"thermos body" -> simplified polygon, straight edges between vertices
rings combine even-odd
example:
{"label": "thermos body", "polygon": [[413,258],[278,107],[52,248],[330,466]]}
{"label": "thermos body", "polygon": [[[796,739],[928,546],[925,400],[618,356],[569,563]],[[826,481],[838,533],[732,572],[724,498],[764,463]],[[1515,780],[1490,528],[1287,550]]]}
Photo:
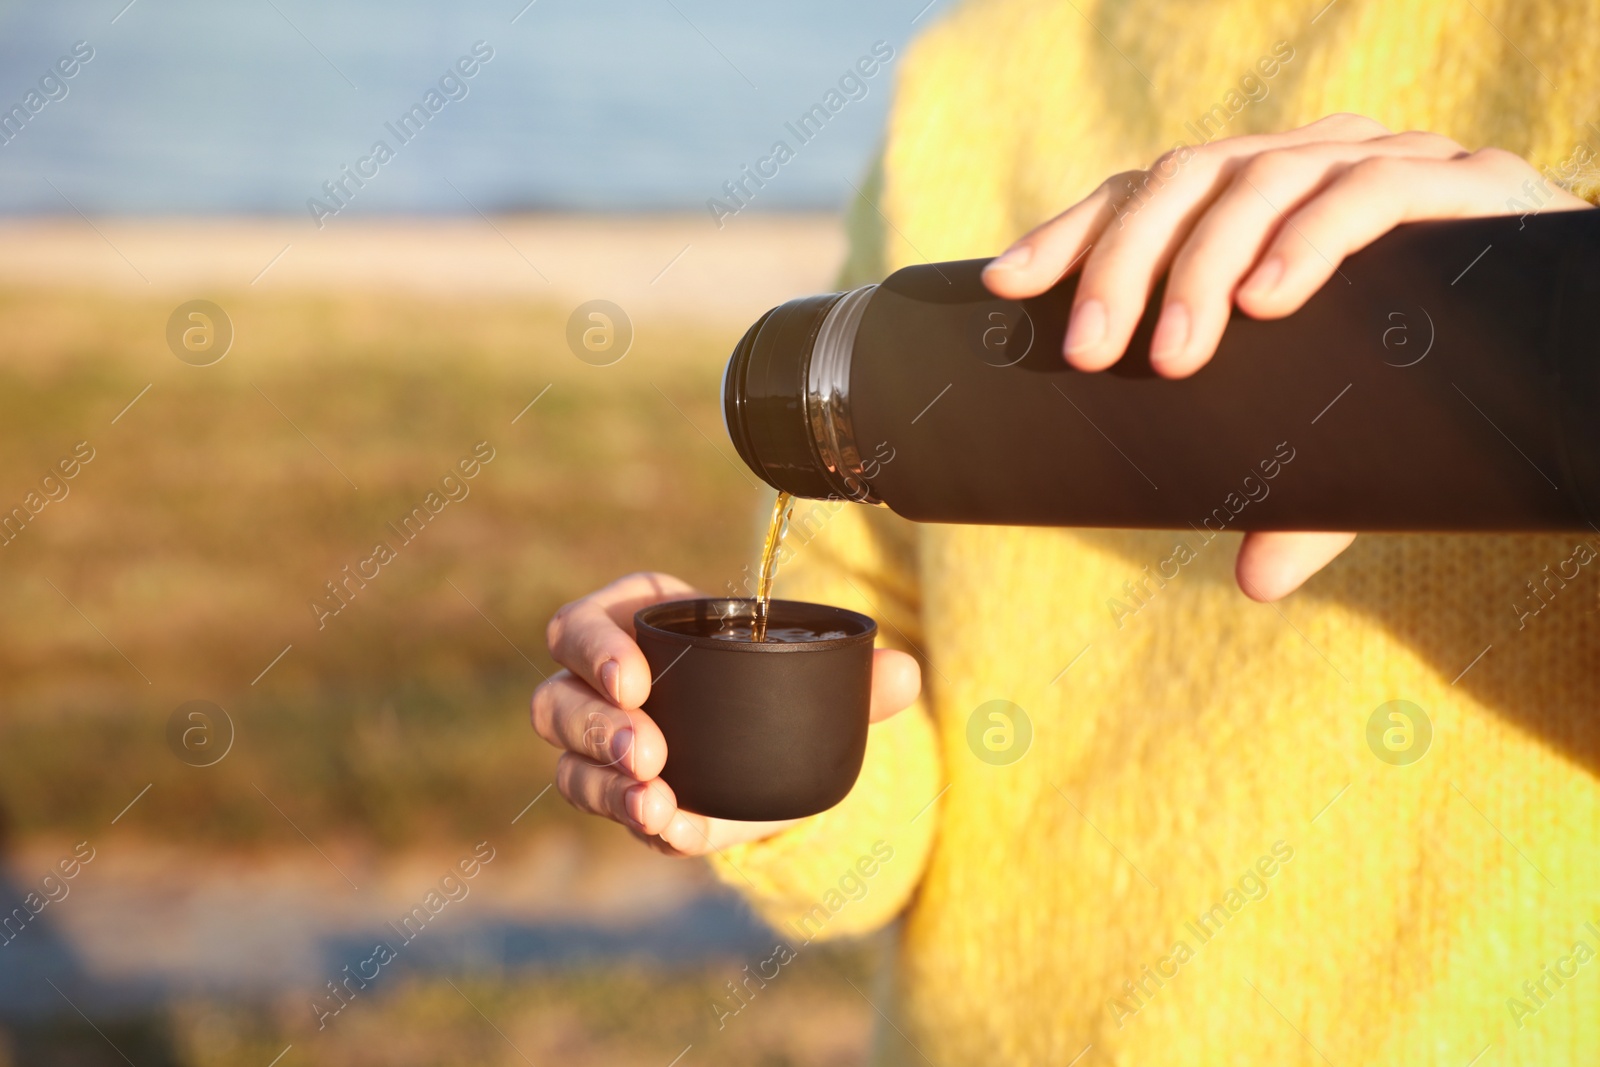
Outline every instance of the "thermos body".
{"label": "thermos body", "polygon": [[1235,311],[1213,360],[1192,377],[1174,382],[1153,374],[1147,352],[1161,296],[1158,288],[1124,358],[1103,373],[1077,372],[1060,355],[1076,274],[1037,298],[1016,302],[994,297],[981,284],[982,259],[901,269],[877,286],[790,302],[762,317],[735,350],[724,384],[725,421],[742,459],[771,485],[808,497],[850,497],[886,505],[907,518],[929,522],[1146,528],[1459,531],[1589,529],[1600,498],[1600,211],[1541,216],[1421,223],[1402,226],[1347,260],[1303,309],[1282,320],[1257,321]]}

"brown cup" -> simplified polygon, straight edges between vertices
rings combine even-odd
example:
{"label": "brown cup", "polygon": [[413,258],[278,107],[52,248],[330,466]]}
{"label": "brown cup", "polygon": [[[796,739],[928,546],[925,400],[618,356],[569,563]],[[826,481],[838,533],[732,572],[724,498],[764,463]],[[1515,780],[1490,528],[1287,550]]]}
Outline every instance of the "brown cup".
{"label": "brown cup", "polygon": [[636,639],[652,670],[651,693],[643,708],[664,734],[668,754],[661,776],[673,789],[679,808],[707,816],[742,821],[765,821],[801,817],[829,809],[851,790],[862,766],[869,719],[874,621],[859,613],[825,605],[779,600],[770,601],[769,632],[793,628],[843,635],[806,640],[731,640],[710,635],[754,619],[754,600],[715,598],[666,602],[643,609],[635,614]]}

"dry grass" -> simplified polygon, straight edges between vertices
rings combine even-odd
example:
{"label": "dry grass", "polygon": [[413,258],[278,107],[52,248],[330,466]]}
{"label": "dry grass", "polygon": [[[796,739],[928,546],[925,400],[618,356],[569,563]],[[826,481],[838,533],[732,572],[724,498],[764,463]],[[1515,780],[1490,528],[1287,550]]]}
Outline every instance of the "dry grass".
{"label": "dry grass", "polygon": [[[57,292],[0,294],[0,509],[15,505],[78,440],[90,441],[96,457],[0,554],[0,813],[20,832],[80,833],[105,825],[147,782],[155,785],[129,820],[145,835],[246,848],[293,838],[251,785],[291,798],[293,815],[307,830],[389,848],[447,833],[454,841],[518,808],[549,779],[553,759],[526,729],[525,696],[552,665],[542,647],[543,622],[560,603],[631,569],[664,568],[718,589],[746,564],[765,492],[731,462],[715,391],[732,333],[662,320],[642,323],[632,352],[614,367],[590,367],[565,348],[565,310],[513,302],[430,302],[416,297],[224,295],[239,338],[225,360],[206,369],[187,366],[167,351],[163,333],[172,302]],[[235,747],[218,766],[196,770],[169,752],[163,731],[174,707],[193,698],[222,704],[238,727]],[[496,457],[413,543],[402,546],[385,524],[409,512],[473,446],[487,439]],[[320,631],[308,603],[385,538],[399,555]],[[513,417],[548,385],[550,390],[513,425]],[[287,644],[289,653],[252,684]]]}
{"label": "dry grass", "polygon": [[[176,299],[30,288],[0,293],[0,513],[19,503],[59,458],[87,439],[96,456],[0,555],[0,848],[9,831],[48,844],[90,837],[107,852],[171,858],[172,878],[216,861],[218,851],[261,851],[321,865],[300,830],[354,871],[508,835],[507,822],[550,782],[555,757],[527,728],[526,696],[552,664],[543,650],[543,623],[559,604],[629,570],[656,567],[717,590],[750,563],[769,495],[736,466],[721,427],[715,388],[734,328],[644,316],[631,354],[611,368],[588,367],[566,349],[566,309],[515,300],[340,291],[321,296],[254,290],[219,296],[238,330],[233,351],[211,368],[185,366],[167,350],[163,333]],[[271,1063],[317,1065],[547,1064],[664,1066],[692,1043],[682,1063],[830,1067],[864,1063],[876,1014],[844,978],[867,990],[888,949],[883,938],[843,948],[812,946],[723,1030],[710,1005],[749,960],[603,963],[573,969],[451,974],[397,970],[318,1033],[307,993],[272,1003],[198,995],[123,1015],[93,1007],[98,1032],[67,1010],[47,1019],[0,1013],[0,1066],[137,1062],[144,1067]],[[450,504],[320,631],[308,602],[370,550],[480,440],[496,449],[462,501]],[[189,767],[167,747],[171,712],[193,698],[222,704],[237,727],[233,749],[214,767]],[[516,825],[523,842],[581,833],[583,863],[604,868],[620,833],[547,797]],[[109,821],[150,786],[114,828]]]}

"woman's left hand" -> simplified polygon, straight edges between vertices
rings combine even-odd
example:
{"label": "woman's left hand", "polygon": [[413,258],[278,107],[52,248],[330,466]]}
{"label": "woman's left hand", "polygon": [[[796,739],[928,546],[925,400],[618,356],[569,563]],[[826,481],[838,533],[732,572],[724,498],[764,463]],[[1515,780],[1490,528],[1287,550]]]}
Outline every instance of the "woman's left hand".
{"label": "woman's left hand", "polygon": [[[1072,269],[1082,272],[1063,348],[1066,361],[1084,372],[1106,369],[1123,356],[1158,278],[1169,277],[1149,352],[1154,371],[1172,379],[1191,375],[1212,358],[1234,305],[1253,318],[1270,319],[1290,315],[1332,277],[1342,259],[1405,221],[1508,214],[1513,201],[1537,205],[1539,212],[1589,208],[1589,203],[1547,182],[1529,163],[1494,147],[1471,151],[1437,133],[1392,133],[1371,118],[1335,114],[1302,128],[1278,134],[1240,136],[1168,152],[1147,170],[1114,175],[1083,200],[1018,240],[985,270],[985,284],[1000,297],[1021,299],[1041,294]],[[1354,533],[1250,533],[1243,541],[1235,573],[1245,594],[1264,602],[1286,596],[1349,545]]]}

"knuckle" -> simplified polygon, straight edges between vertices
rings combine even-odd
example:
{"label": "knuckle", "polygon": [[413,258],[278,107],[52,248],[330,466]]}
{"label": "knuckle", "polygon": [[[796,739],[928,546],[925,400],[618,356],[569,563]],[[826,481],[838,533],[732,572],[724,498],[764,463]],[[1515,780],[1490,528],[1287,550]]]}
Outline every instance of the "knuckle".
{"label": "knuckle", "polygon": [[1170,149],[1162,154],[1152,163],[1148,173],[1163,181],[1172,181],[1193,157],[1196,150],[1187,145]]}
{"label": "knuckle", "polygon": [[1413,147],[1443,155],[1448,154],[1457,155],[1466,153],[1466,149],[1452,138],[1431,131],[1411,130],[1391,136],[1390,140],[1402,143],[1409,147]]}
{"label": "knuckle", "polygon": [[1389,186],[1401,181],[1410,171],[1409,162],[1401,158],[1382,156],[1372,156],[1361,160],[1352,165],[1347,173],[1350,180],[1364,185]]}
{"label": "knuckle", "polygon": [[1124,187],[1127,194],[1134,199],[1141,199],[1151,195],[1160,189],[1164,183],[1161,177],[1151,170],[1128,171]]}
{"label": "knuckle", "polygon": [[1232,154],[1228,148],[1224,147],[1226,139],[1203,142],[1187,147],[1186,153],[1179,150],[1187,165],[1192,165],[1200,169],[1215,169],[1224,163]]}
{"label": "knuckle", "polygon": [[583,602],[581,599],[567,602],[557,609],[546,626],[546,641],[548,650],[555,653],[558,647],[565,642],[569,635],[572,623],[572,615]]}
{"label": "knuckle", "polygon": [[1324,124],[1344,131],[1371,136],[1379,136],[1389,133],[1388,128],[1378,121],[1367,116],[1349,112],[1336,112],[1327,116],[1312,125]]}
{"label": "knuckle", "polygon": [[534,690],[530,702],[530,723],[536,734],[547,742],[554,743],[552,730],[553,708],[552,679],[542,684]]}
{"label": "knuckle", "polygon": [[[1108,209],[1118,228],[1122,227],[1159,193],[1166,183],[1161,177],[1150,170],[1132,170],[1113,175],[1104,185],[1108,191],[1107,202]],[[1100,249],[1096,249],[1085,262],[1085,273],[1091,272],[1097,260],[1103,262],[1104,257],[1099,254]]]}
{"label": "knuckle", "polygon": [[[629,821],[626,817],[621,790],[616,782],[597,777],[591,786],[587,801],[588,811],[598,816],[627,825]],[[604,772],[591,772],[597,774],[604,774]]]}
{"label": "knuckle", "polygon": [[1515,153],[1496,147],[1491,146],[1478,149],[1471,153],[1469,159],[1491,171],[1516,173],[1530,168],[1524,159]]}
{"label": "knuckle", "polygon": [[1238,171],[1245,180],[1257,185],[1270,185],[1299,173],[1305,168],[1305,161],[1302,155],[1290,149],[1274,149],[1257,154],[1244,162]]}
{"label": "knuckle", "polygon": [[635,784],[614,773],[608,773],[606,781],[602,790],[606,812],[616,820],[625,824],[631,824],[627,809],[626,793]]}
{"label": "knuckle", "polygon": [[1102,187],[1116,199],[1125,196],[1141,183],[1148,180],[1149,172],[1144,170],[1134,169],[1119,172],[1110,176],[1102,183]]}
{"label": "knuckle", "polygon": [[1195,242],[1189,241],[1175,255],[1168,271],[1163,300],[1181,299],[1193,309],[1196,295],[1203,289],[1206,279],[1215,273],[1205,267],[1202,252],[1196,246]]}
{"label": "knuckle", "polygon": [[569,804],[580,811],[590,810],[584,801],[579,774],[581,766],[571,754],[564,753],[558,761],[556,772],[556,782],[558,791]]}
{"label": "knuckle", "polygon": [[590,709],[584,718],[582,731],[576,743],[591,758],[603,764],[611,761],[610,747],[615,725],[607,716],[596,710]]}
{"label": "knuckle", "polygon": [[629,590],[638,591],[647,590],[659,597],[665,595],[666,591],[681,584],[672,576],[664,572],[647,570],[639,570],[624,575],[609,584],[606,590]]}
{"label": "knuckle", "polygon": [[616,802],[621,800],[614,783],[609,783],[599,776],[603,772],[586,762],[582,756],[567,751],[558,762],[556,780],[558,790],[571,806],[580,812],[611,818],[619,808]]}
{"label": "knuckle", "polygon": [[636,828],[630,826],[628,830],[636,838],[651,849],[664,855],[676,858],[684,858],[686,854],[672,846],[659,835],[650,835]]}

